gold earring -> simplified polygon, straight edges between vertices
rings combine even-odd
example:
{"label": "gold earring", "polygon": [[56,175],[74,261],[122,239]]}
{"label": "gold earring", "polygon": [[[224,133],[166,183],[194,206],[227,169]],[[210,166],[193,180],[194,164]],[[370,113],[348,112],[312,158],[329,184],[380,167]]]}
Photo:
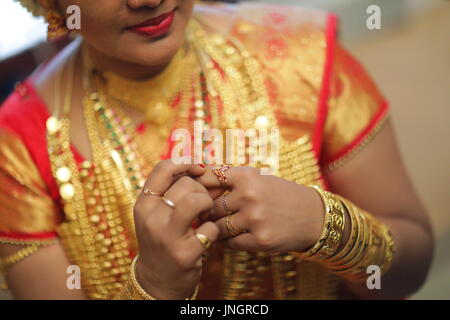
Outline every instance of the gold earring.
{"label": "gold earring", "polygon": [[47,13],[45,19],[48,24],[48,28],[47,35],[48,40],[55,40],[64,36],[68,34],[69,30],[67,29],[64,16],[57,10],[56,5],[54,0],[39,0],[42,7],[46,9]]}
{"label": "gold earring", "polygon": [[52,10],[49,10],[46,16],[46,20],[48,24],[48,28],[47,35],[48,40],[55,40],[64,36],[68,34],[69,32],[65,24],[65,20],[61,14],[56,11]]}

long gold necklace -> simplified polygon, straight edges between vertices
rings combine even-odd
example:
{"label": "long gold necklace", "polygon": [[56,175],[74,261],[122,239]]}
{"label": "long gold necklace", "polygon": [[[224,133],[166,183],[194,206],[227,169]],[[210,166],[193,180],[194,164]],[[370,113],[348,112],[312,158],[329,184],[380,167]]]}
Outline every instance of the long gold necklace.
{"label": "long gold necklace", "polygon": [[[60,227],[63,243],[70,257],[85,270],[92,271],[87,278],[88,292],[94,297],[108,297],[117,289],[112,283],[121,283],[126,276],[123,271],[130,260],[119,258],[135,250],[133,228],[130,207],[134,193],[142,186],[142,179],[138,174],[140,163],[147,162],[139,160],[141,146],[133,148],[134,134],[129,129],[120,127],[126,117],[119,116],[120,108],[109,101],[102,92],[93,92],[85,98],[85,116],[91,121],[89,133],[91,144],[96,145],[94,149],[97,175],[103,185],[98,191],[100,197],[109,201],[101,204],[108,218],[108,224],[114,225],[106,230],[116,233],[113,249],[106,248],[104,243],[97,244],[97,239],[103,239],[105,233],[99,234],[98,219],[87,215],[83,189],[71,151],[68,131],[69,123],[68,116],[60,120],[53,117],[47,122],[50,159],[53,173],[57,180],[64,203],[64,209],[69,221]],[[206,33],[196,20],[192,20],[189,26],[187,39],[192,48],[192,70],[187,73],[181,85],[180,100],[174,127],[189,127],[193,120],[200,120],[220,128],[278,128],[262,79],[257,61],[237,43],[216,34],[212,36]],[[261,279],[270,278],[269,269],[273,270],[276,298],[293,299],[304,296],[298,289],[303,283],[297,274],[307,266],[298,269],[298,262],[292,254],[280,254],[272,255],[226,250],[224,258],[224,280],[223,295],[224,299],[247,298],[260,298],[264,296],[264,286]],[[280,176],[301,183],[316,183],[320,175],[316,160],[310,149],[310,141],[306,137],[290,144],[281,139]],[[69,173],[69,179],[58,179],[60,171]],[[116,267],[116,261],[123,261]]]}
{"label": "long gold necklace", "polygon": [[[83,101],[84,114],[91,147],[94,167],[79,168],[70,149],[70,125],[69,114],[75,55],[69,64],[68,72],[70,80],[66,91],[62,119],[52,115],[47,122],[47,130],[48,150],[53,174],[58,185],[67,220],[58,227],[61,240],[71,261],[80,266],[89,276],[83,277],[83,286],[92,298],[110,298],[112,294],[120,289],[119,285],[126,279],[131,256],[137,252],[137,247],[133,221],[132,208],[137,194],[143,185],[143,164],[151,169],[152,162],[143,160],[135,138],[134,127],[119,106],[110,106],[106,95],[90,86],[87,94]],[[179,113],[188,115],[192,105],[193,83],[197,79],[195,74],[199,69],[194,69],[197,64],[194,53],[188,55],[187,60],[189,67],[184,78]],[[82,184],[79,171],[93,170],[93,180],[97,187]],[[155,155],[160,156],[159,150],[154,150]],[[186,118],[177,122],[190,122]],[[55,92],[61,92],[58,87]],[[61,84],[60,79],[56,83]]]}
{"label": "long gold necklace", "polygon": [[[241,128],[246,129],[253,128],[267,130],[279,128],[263,81],[261,69],[257,60],[237,41],[232,38],[225,38],[219,34],[209,35],[195,19],[192,23],[192,28],[195,35],[194,41],[197,48],[202,51],[203,63],[207,68],[207,77],[210,83],[211,92],[220,96],[225,120],[224,128]],[[336,278],[325,273],[316,265],[300,261],[293,255],[288,253],[268,255],[264,253],[254,253],[226,250],[224,260],[224,299],[247,298],[259,299],[265,295],[262,279],[267,278],[270,265],[273,272],[274,290],[275,296],[280,299],[295,299],[324,297],[324,293],[332,297],[333,291],[336,286]],[[289,180],[304,184],[321,184],[320,177],[320,169],[316,158],[313,152],[309,136],[304,136],[291,143],[279,136],[279,167],[274,174]],[[260,141],[257,148],[273,148],[268,142]],[[260,167],[268,164],[259,163],[255,165]],[[247,150],[252,153],[256,150]]]}

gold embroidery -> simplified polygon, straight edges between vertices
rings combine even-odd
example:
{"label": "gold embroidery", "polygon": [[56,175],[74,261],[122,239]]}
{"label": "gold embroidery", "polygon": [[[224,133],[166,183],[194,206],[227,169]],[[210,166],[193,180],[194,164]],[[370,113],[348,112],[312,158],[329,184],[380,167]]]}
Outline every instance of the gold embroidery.
{"label": "gold embroidery", "polygon": [[376,125],[366,137],[359,143],[354,147],[348,151],[345,155],[327,165],[327,169],[331,171],[336,169],[342,166],[361,152],[377,135],[381,130],[389,117],[386,116],[376,124]]}
{"label": "gold embroidery", "polygon": [[0,154],[0,202],[1,206],[0,223],[0,231],[8,233],[32,233],[53,232],[56,226],[61,220],[62,216],[57,206],[49,195],[45,183],[31,157],[22,141],[14,134],[3,129],[0,129],[0,139],[1,143]]}
{"label": "gold embroidery", "polygon": [[[336,159],[331,165],[327,166],[331,169],[343,164],[345,160],[336,158],[336,156],[349,145],[354,142],[360,133],[374,122],[374,118],[385,108],[385,99],[381,96],[380,92],[361,65],[342,48],[337,44],[335,52],[334,65],[331,82],[330,95],[327,120],[324,130],[324,135],[323,158],[325,164],[328,165],[330,159]],[[378,120],[377,127],[370,132],[371,138],[363,137],[366,145],[374,135],[381,127],[383,121]],[[362,149],[363,145],[354,146],[355,151],[348,152],[344,157],[348,159],[357,152]]]}

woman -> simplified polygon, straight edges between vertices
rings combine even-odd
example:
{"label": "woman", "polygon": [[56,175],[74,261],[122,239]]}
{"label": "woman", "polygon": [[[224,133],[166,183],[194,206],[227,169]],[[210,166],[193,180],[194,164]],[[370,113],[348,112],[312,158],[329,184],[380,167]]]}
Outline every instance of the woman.
{"label": "woman", "polygon": [[[434,246],[428,218],[410,183],[395,144],[386,102],[361,66],[336,42],[336,20],[333,15],[301,8],[249,4],[231,5],[195,4],[193,0],[113,0],[105,2],[85,0],[21,0],[34,14],[45,15],[49,24],[49,37],[60,37],[68,32],[62,14],[70,4],[81,8],[81,37],[21,84],[1,108],[0,255],[8,284],[16,298],[43,299],[217,299],[274,299],[403,298],[418,289],[426,277]],[[179,149],[173,134],[175,129],[192,129],[194,121],[210,129],[259,129],[258,133],[279,129],[279,141],[247,143],[248,161],[255,150],[278,148],[279,162],[259,160],[255,165],[216,166],[173,161],[178,155],[193,157],[191,150]],[[370,291],[367,279],[374,271],[381,276],[381,288]],[[73,272],[80,271],[81,286],[78,290]],[[274,175],[258,174],[263,167]],[[217,160],[218,148],[211,155]]]}

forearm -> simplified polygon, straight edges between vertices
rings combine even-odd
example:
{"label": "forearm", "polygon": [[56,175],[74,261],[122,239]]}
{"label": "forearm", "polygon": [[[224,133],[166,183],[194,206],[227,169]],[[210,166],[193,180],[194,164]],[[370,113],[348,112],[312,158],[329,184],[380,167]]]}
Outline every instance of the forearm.
{"label": "forearm", "polygon": [[[306,252],[299,254],[302,258],[320,263],[324,267],[346,280],[351,291],[360,298],[402,298],[415,291],[423,282],[430,264],[432,252],[432,236],[427,228],[405,215],[376,216],[361,209],[348,200],[335,194],[317,190],[321,196],[325,211],[323,230],[319,241]],[[376,290],[368,288],[367,281],[373,271],[368,271],[368,267],[374,265],[379,267],[381,288]]]}
{"label": "forearm", "polygon": [[348,288],[358,297],[364,299],[399,299],[407,297],[419,289],[425,280],[431,263],[433,252],[433,237],[430,232],[414,221],[401,218],[379,218],[383,223],[387,225],[393,235],[395,242],[395,252],[390,270],[381,277],[381,290],[369,290],[366,283],[355,283],[347,282]]}

